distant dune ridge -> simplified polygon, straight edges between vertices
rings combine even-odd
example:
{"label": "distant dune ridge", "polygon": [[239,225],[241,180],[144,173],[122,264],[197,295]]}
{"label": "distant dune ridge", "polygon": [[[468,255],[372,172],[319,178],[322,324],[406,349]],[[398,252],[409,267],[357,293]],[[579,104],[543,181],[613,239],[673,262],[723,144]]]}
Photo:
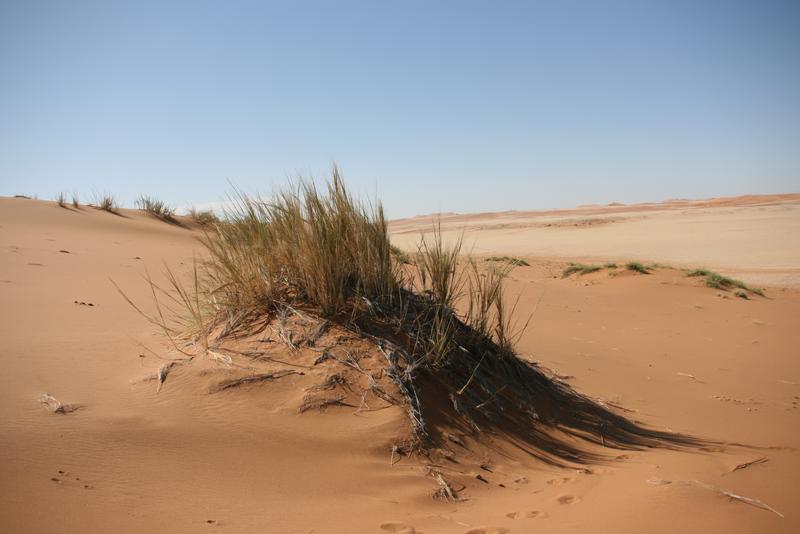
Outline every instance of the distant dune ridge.
{"label": "distant dune ridge", "polygon": [[[409,430],[406,409],[362,391],[376,384],[396,396],[377,359],[384,357],[368,338],[311,320],[299,309],[190,363],[126,302],[108,279],[113,279],[146,313],[155,314],[144,273],[163,286],[165,262],[185,284],[191,284],[193,260],[206,254],[197,239],[203,226],[179,214],[174,225],[140,210],[116,208],[115,212],[20,198],[0,198],[0,320],[4,342],[0,357],[0,528],[1,532],[185,532],[214,531],[467,533],[595,530],[621,532],[797,532],[800,518],[793,510],[800,495],[794,482],[800,472],[800,367],[795,354],[800,342],[800,257],[800,195],[770,195],[634,206],[589,207],[555,211],[442,216],[445,240],[464,234],[465,249],[510,268],[505,296],[531,324],[516,346],[521,357],[538,363],[549,378],[584,394],[611,411],[651,427],[709,439],[704,451],[689,453],[664,448],[612,450],[612,428],[587,450],[605,459],[574,456],[558,465],[530,455],[530,446],[499,426],[490,441],[477,440],[467,420],[452,419],[451,427],[437,426],[434,474],[425,471],[430,462],[407,455],[395,438]],[[420,233],[432,229],[429,216],[390,222],[390,239],[413,260]],[[568,457],[587,438],[566,424],[559,439],[548,442],[555,456]],[[737,288],[709,287],[707,274],[716,272],[742,280],[765,295],[736,296]],[[450,399],[432,390],[427,417],[434,420],[453,408]],[[446,487],[464,501],[446,502],[429,498]],[[563,275],[571,261],[589,268]],[[324,348],[330,345],[349,347],[350,354]],[[238,353],[258,350],[258,362]],[[681,268],[706,269],[696,277]]]}
{"label": "distant dune ridge", "polygon": [[[592,259],[598,262],[623,258],[640,258],[687,267],[705,266],[759,283],[789,287],[800,287],[800,194],[757,195],[701,200],[674,200],[658,203],[598,206],[559,210],[451,215],[440,217],[446,238],[453,240],[463,232],[466,248],[488,255],[505,254],[576,259]],[[434,215],[391,221],[390,232],[398,245],[411,249],[421,233],[430,231]]]}

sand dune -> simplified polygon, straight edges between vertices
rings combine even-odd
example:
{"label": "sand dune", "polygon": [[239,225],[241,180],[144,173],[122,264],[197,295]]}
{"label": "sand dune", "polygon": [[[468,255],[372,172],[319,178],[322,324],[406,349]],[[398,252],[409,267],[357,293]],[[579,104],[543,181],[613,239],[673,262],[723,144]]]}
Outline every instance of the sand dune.
{"label": "sand dune", "polygon": [[[456,503],[432,500],[436,485],[413,456],[394,461],[391,445],[407,422],[399,406],[330,406],[326,411],[297,412],[313,371],[223,391],[212,391],[220,379],[241,376],[242,370],[216,362],[174,367],[158,392],[156,373],[167,360],[182,357],[116,292],[111,278],[138,302],[147,304],[149,288],[141,278],[146,269],[157,278],[163,263],[187,276],[194,257],[202,254],[197,229],[167,224],[130,209],[115,215],[91,209],[62,209],[49,202],[0,198],[0,332],[4,341],[0,356],[0,532],[402,532],[406,533],[575,532],[797,532],[800,464],[800,327],[800,196],[788,195],[637,206],[592,207],[555,212],[452,215],[441,219],[449,237],[462,231],[477,252],[527,257],[532,265],[514,269],[508,292],[521,296],[520,312],[533,317],[519,350],[579,389],[654,427],[682,432],[725,443],[697,451],[595,449],[606,459],[562,468],[547,465],[503,441],[478,443],[467,440],[458,462],[444,466],[465,500]],[[766,297],[738,298],[672,268],[657,268],[649,275],[607,269],[581,277],[560,277],[566,259],[656,261],[677,266],[709,266],[767,287]],[[408,247],[431,222],[427,217],[393,222],[393,240]],[[39,401],[46,392],[75,411],[55,414]],[[717,489],[760,501],[783,515],[723,495]],[[285,368],[268,361],[263,369]]]}

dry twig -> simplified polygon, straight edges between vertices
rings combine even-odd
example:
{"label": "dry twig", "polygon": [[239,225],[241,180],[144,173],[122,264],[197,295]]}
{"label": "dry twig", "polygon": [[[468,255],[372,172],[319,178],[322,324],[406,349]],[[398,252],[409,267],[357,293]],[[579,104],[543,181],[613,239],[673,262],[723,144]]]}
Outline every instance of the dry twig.
{"label": "dry twig", "polygon": [[218,392],[227,389],[239,387],[243,385],[273,380],[291,375],[304,375],[304,373],[293,370],[283,370],[272,373],[267,373],[233,379],[224,380],[218,383],[213,389],[214,392]]}
{"label": "dry twig", "polygon": [[756,464],[765,463],[770,460],[766,457],[761,457],[754,460],[747,462],[739,464],[732,469],[731,472],[734,472],[741,469],[744,469]]}

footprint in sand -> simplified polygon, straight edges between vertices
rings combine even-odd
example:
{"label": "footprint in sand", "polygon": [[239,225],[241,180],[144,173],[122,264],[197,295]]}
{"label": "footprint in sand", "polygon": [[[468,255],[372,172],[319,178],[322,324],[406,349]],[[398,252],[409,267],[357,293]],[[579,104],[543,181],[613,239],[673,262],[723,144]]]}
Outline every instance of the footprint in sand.
{"label": "footprint in sand", "polygon": [[573,481],[572,477],[561,477],[563,478],[558,478],[552,479],[547,481],[547,484],[552,485],[559,485]]}
{"label": "footprint in sand", "polygon": [[[524,514],[524,517],[529,519],[542,518],[547,517],[546,513],[540,511],[534,510],[533,511],[529,511]],[[520,517],[520,512],[509,512],[505,516],[511,519],[516,519]]]}
{"label": "footprint in sand", "polygon": [[505,528],[501,527],[481,527],[483,528],[470,529],[464,534],[507,534],[511,532],[510,529]]}
{"label": "footprint in sand", "polygon": [[388,522],[380,525],[380,528],[385,531],[398,534],[423,534],[422,532],[418,531],[413,527],[399,522]]}
{"label": "footprint in sand", "polygon": [[580,501],[580,498],[576,496],[572,495],[564,495],[560,496],[556,499],[558,503],[563,505],[568,504],[572,504],[576,503]]}

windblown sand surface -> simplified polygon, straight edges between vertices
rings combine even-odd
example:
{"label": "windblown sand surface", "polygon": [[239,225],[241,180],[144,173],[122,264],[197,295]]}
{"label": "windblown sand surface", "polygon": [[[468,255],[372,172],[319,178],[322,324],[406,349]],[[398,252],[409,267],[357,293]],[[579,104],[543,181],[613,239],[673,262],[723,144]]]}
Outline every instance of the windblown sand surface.
{"label": "windblown sand surface", "polygon": [[[116,291],[111,279],[150,311],[145,268],[158,279],[163,262],[187,277],[194,256],[202,254],[196,229],[175,226],[127,209],[119,216],[90,209],[64,210],[49,202],[0,198],[0,491],[0,532],[406,532],[442,533],[613,532],[800,532],[800,351],[800,197],[794,195],[641,206],[590,207],[560,212],[453,216],[442,219],[450,237],[466,225],[466,240],[479,252],[527,257],[532,265],[514,269],[508,292],[520,296],[520,313],[534,317],[518,348],[525,357],[541,362],[574,387],[655,428],[668,429],[727,443],[691,452],[662,450],[624,451],[598,448],[606,460],[564,468],[549,466],[510,446],[497,449],[465,438],[460,462],[442,466],[466,500],[453,503],[432,500],[436,485],[415,457],[392,458],[391,444],[408,423],[401,407],[337,406],[297,413],[308,373],[213,393],[216,380],[243,372],[218,361],[173,368],[158,393],[154,375],[167,359],[180,357]],[[676,266],[708,266],[766,288],[766,298],[740,299],[688,277],[679,269],[661,268],[646,276],[619,269],[561,278],[565,259],[658,261]],[[431,222],[424,217],[392,224],[393,240],[409,246]],[[39,399],[46,392],[68,406],[67,413],[52,413]],[[722,495],[717,489],[760,501],[783,515]]]}
{"label": "windblown sand surface", "polygon": [[[677,200],[654,204],[591,206],[568,210],[533,212],[510,212],[467,215],[448,214],[441,217],[442,228],[451,240],[463,234],[465,244],[477,254],[504,254],[520,256],[549,257],[602,261],[626,259],[668,263],[675,266],[710,267],[726,274],[745,278],[755,283],[800,287],[800,194],[753,196],[697,201]],[[432,225],[431,215],[392,222],[391,229],[393,240],[399,245],[412,249],[421,232],[430,232]]]}

